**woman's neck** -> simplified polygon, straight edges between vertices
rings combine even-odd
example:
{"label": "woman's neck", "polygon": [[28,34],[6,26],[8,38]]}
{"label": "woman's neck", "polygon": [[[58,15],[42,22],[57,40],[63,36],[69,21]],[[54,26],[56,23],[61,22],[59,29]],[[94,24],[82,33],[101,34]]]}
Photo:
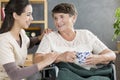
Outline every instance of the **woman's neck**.
{"label": "woman's neck", "polygon": [[20,35],[19,37],[21,29],[18,27],[13,26],[13,27],[10,31],[10,32],[14,38],[18,41],[20,40]]}
{"label": "woman's neck", "polygon": [[69,30],[60,32],[59,33],[62,37],[68,41],[71,41],[75,38],[76,34],[75,30]]}

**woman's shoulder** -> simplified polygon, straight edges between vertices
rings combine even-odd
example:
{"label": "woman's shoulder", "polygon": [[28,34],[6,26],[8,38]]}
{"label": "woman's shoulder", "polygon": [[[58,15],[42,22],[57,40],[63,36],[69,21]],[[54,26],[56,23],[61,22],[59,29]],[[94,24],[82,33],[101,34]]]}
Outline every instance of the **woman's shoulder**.
{"label": "woman's shoulder", "polygon": [[11,33],[8,32],[0,34],[0,42],[8,42],[10,39],[10,34]]}
{"label": "woman's shoulder", "polygon": [[0,38],[9,38],[10,37],[9,32],[5,32],[5,33],[0,34]]}
{"label": "woman's shoulder", "polygon": [[44,35],[52,37],[54,36],[55,37],[56,35],[57,37],[59,33],[57,31],[53,31],[47,34]]}
{"label": "woman's shoulder", "polygon": [[90,30],[86,29],[76,29],[77,33],[88,34],[88,33],[92,33]]}

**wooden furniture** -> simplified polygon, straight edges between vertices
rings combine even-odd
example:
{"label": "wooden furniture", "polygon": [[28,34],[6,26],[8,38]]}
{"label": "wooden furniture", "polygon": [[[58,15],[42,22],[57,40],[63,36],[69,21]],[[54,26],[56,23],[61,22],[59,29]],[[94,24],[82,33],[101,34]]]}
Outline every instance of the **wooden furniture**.
{"label": "wooden furniture", "polygon": [[117,55],[120,55],[120,52],[117,50],[113,52]]}
{"label": "wooden furniture", "polygon": [[[34,20],[32,22],[29,28],[25,30],[28,31],[25,33],[30,33],[34,35],[33,33],[37,33],[36,32],[40,34],[41,30],[42,30],[40,25],[42,24],[43,25],[43,29],[46,29],[48,26],[48,15],[47,17],[48,13],[47,15],[48,11],[47,13],[48,9],[47,4],[48,6],[47,0],[29,0],[33,7],[33,14],[36,14],[38,14],[38,16],[38,17],[42,15],[39,15],[39,14],[44,13],[43,14],[42,18],[43,17],[42,19],[34,19],[34,17],[34,15],[33,16],[33,18]],[[24,66],[29,66],[33,64],[33,54],[28,54],[28,55],[25,62]],[[0,0],[0,12],[2,8],[4,8],[3,4],[4,5],[6,5],[9,0]],[[34,8],[36,5],[40,7],[42,6],[43,9],[42,10],[40,9],[34,9]],[[2,19],[1,13],[0,16],[0,29],[1,27],[2,21],[1,17]],[[37,26],[32,26],[32,25],[36,25],[37,23]]]}
{"label": "wooden furniture", "polygon": [[31,66],[33,63],[33,54],[29,54],[28,56],[27,54],[26,62],[25,60],[24,66]]}
{"label": "wooden furniture", "polygon": [[120,78],[119,74],[120,76],[120,54],[119,53],[117,54],[116,52],[116,57],[115,64],[116,70],[117,80],[119,80]]}
{"label": "wooden furniture", "polygon": [[116,73],[117,79],[118,80],[120,79],[119,73],[120,75],[120,52],[116,50],[117,51],[113,51],[116,53],[116,60],[114,61],[116,69]]}
{"label": "wooden furniture", "polygon": [[[41,26],[40,26],[40,24],[43,24],[44,29],[46,29],[48,27],[48,17],[47,14],[48,12],[47,12],[48,11],[48,7],[47,7],[48,4],[47,4],[47,0],[29,0],[32,5],[42,5],[43,9],[42,10],[36,9],[34,10],[34,6],[33,6],[33,14],[35,13],[38,14],[37,16],[39,17],[40,16],[44,18],[42,20],[39,19],[39,20],[35,20],[35,19],[32,22],[31,24],[35,25],[34,24],[38,24],[37,26],[34,26],[34,27],[30,25],[30,28],[28,28],[28,31],[32,30],[31,31],[34,31],[35,32],[35,31],[42,30],[40,29]],[[0,11],[1,11],[1,9],[3,9],[4,7],[3,5],[6,5],[7,2],[10,0],[0,0]],[[0,14],[0,28],[2,23],[2,17],[1,14]],[[43,12],[43,15],[42,16],[40,15],[39,14],[41,14]],[[33,27],[32,29],[31,27]],[[41,6],[38,6],[41,7]],[[36,30],[36,29],[38,29]],[[1,12],[0,13],[1,13]],[[34,15],[33,15],[34,16]],[[34,17],[33,17],[34,18]],[[39,25],[39,26],[38,26]]]}

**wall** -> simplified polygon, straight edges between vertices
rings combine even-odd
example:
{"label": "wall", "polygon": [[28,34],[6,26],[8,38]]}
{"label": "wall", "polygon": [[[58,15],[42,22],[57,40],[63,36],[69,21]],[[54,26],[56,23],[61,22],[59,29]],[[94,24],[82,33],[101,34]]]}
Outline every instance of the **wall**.
{"label": "wall", "polygon": [[63,2],[68,2],[73,3],[76,7],[78,11],[78,16],[75,26],[76,29],[89,29],[91,31],[100,38],[100,40],[104,42],[110,49],[115,50],[116,50],[116,41],[112,41],[113,31],[114,33],[113,29],[114,15],[115,7],[116,9],[119,5],[120,7],[120,0],[48,0],[48,23],[50,28],[55,29],[53,25],[53,23],[51,15],[51,11],[56,4]]}

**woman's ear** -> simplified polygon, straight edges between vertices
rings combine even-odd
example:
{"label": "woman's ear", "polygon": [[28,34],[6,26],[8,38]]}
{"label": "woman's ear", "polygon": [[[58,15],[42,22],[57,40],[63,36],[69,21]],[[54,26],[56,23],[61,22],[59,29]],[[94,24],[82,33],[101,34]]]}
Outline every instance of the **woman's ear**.
{"label": "woman's ear", "polygon": [[16,19],[18,18],[18,14],[17,16],[16,12],[13,12],[13,18]]}
{"label": "woman's ear", "polygon": [[76,13],[73,17],[73,25],[76,21],[77,19],[77,15]]}

